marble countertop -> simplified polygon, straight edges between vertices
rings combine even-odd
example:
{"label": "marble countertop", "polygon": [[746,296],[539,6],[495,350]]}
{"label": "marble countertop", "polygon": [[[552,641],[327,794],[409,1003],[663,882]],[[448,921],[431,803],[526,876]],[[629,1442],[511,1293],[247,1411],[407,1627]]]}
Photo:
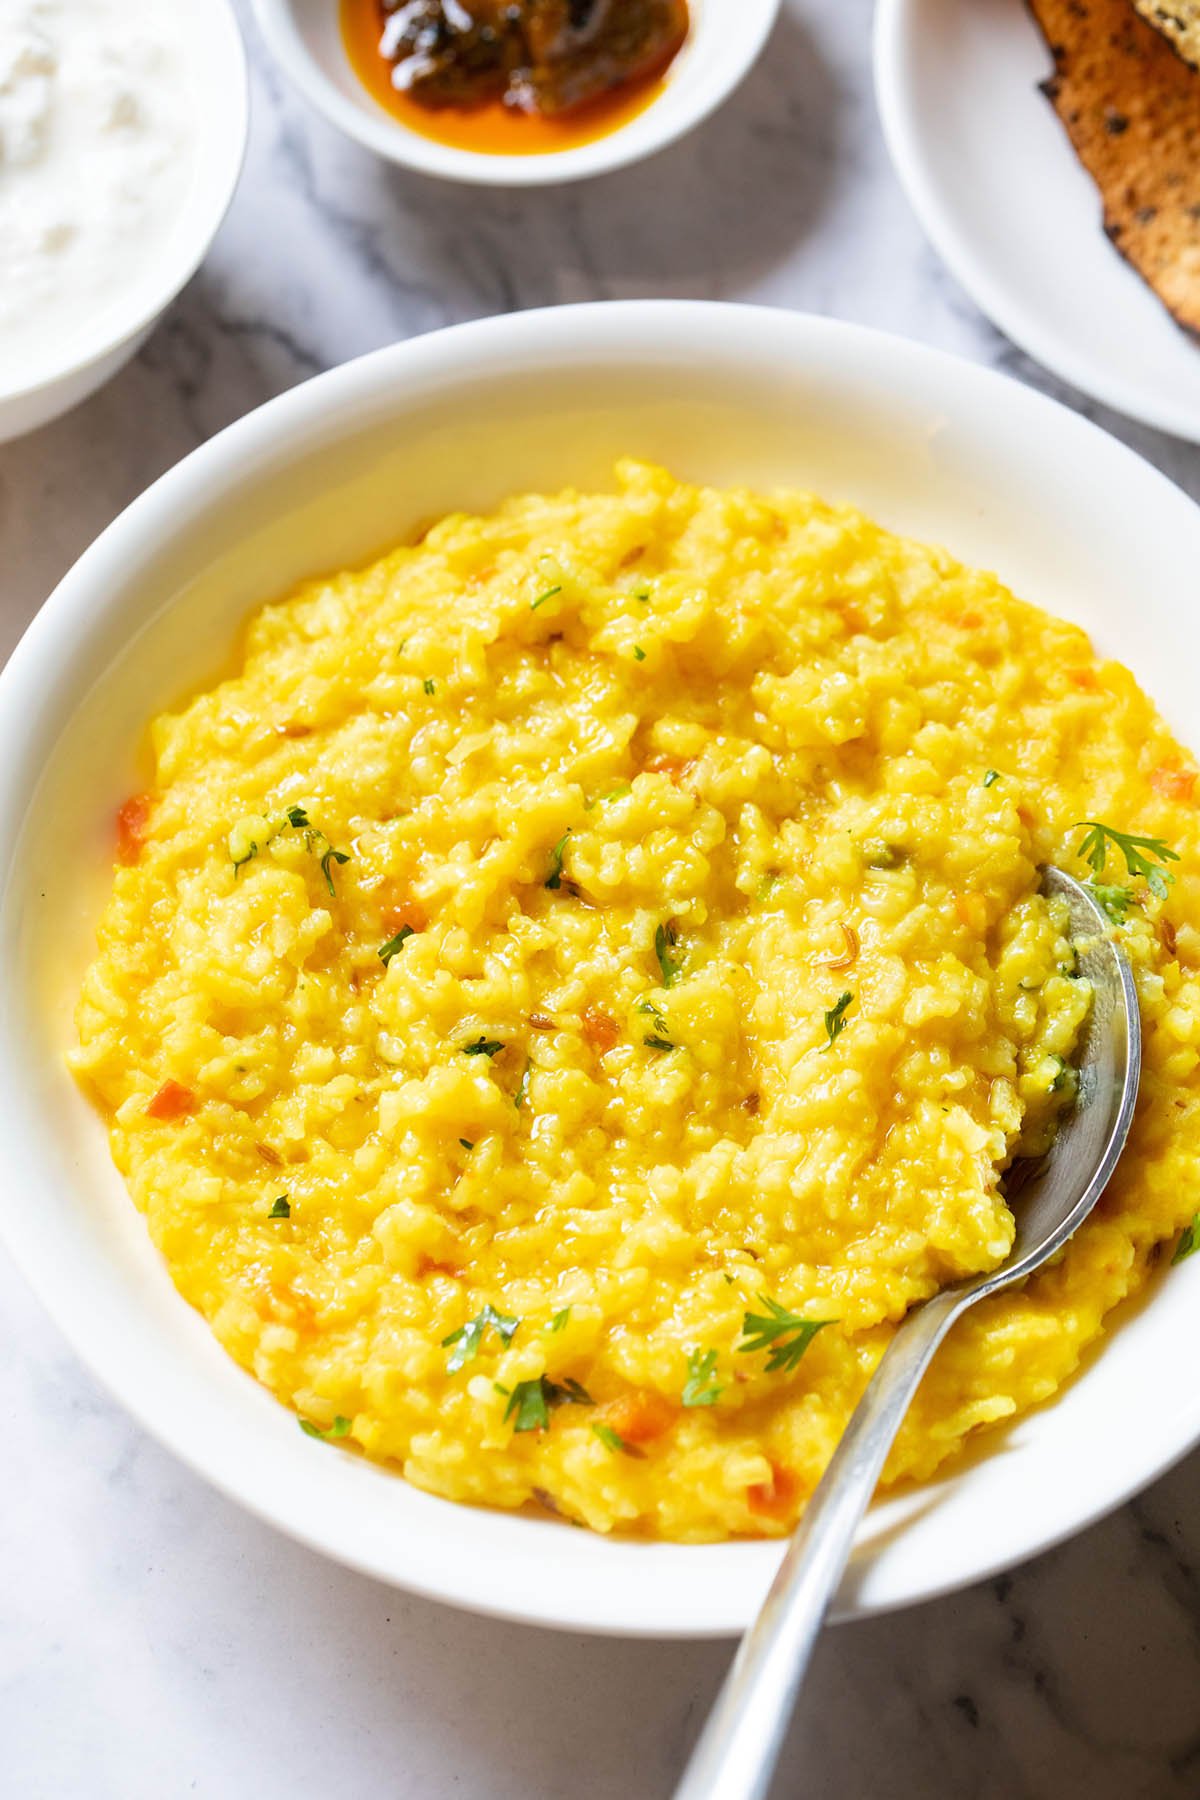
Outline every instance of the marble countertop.
{"label": "marble countertop", "polygon": [[[10,1268],[0,1260],[0,1537],[5,1575],[0,1613],[0,1792],[14,1800],[325,1800],[400,1795],[429,1800],[648,1800],[665,1795],[729,1660],[729,1646],[588,1640],[472,1619],[336,1568],[238,1511],[156,1447],[85,1374]],[[1006,369],[1093,415],[1200,498],[1200,451],[1124,422],[1048,379],[984,321],[926,246],[889,169],[874,111],[869,73],[870,0],[790,0],[762,64],[714,120],[650,164],[555,193],[460,190],[387,168],[334,134],[285,89],[240,5],[253,63],[254,133],[239,196],[205,266],[130,367],[77,412],[0,453],[0,651],[6,653],[53,585],[93,536],[158,474],[230,420],[315,371],[400,337],[495,311],[588,299],[661,295],[747,299],[866,321]],[[915,1795],[973,1800],[1179,1800],[1200,1794],[1200,1456],[1194,1456],[1126,1508],[1057,1551],[996,1581],[912,1612],[826,1633],[787,1748],[776,1793],[835,1800]]]}

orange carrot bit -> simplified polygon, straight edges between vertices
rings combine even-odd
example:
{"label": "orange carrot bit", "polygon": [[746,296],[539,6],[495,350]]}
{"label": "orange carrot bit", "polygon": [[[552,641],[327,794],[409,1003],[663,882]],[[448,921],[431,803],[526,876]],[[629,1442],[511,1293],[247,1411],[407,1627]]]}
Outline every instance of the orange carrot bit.
{"label": "orange carrot bit", "polygon": [[772,1480],[768,1483],[750,1485],[747,1490],[747,1502],[751,1513],[778,1520],[788,1518],[800,1491],[800,1482],[796,1474],[785,1466],[771,1462]]}
{"label": "orange carrot bit", "polygon": [[169,1077],[157,1091],[146,1106],[146,1115],[157,1120],[170,1121],[190,1113],[196,1106],[196,1097],[190,1089]]}
{"label": "orange carrot bit", "polygon": [[1197,777],[1197,772],[1167,765],[1163,765],[1152,770],[1149,778],[1151,786],[1161,795],[1166,798],[1181,801],[1191,801]]}
{"label": "orange carrot bit", "polygon": [[962,924],[974,933],[981,934],[986,930],[988,921],[987,904],[983,894],[969,891],[954,894],[955,910]]}
{"label": "orange carrot bit", "polygon": [[644,765],[646,772],[666,774],[677,787],[684,776],[695,768],[695,759],[685,759],[662,751],[650,757]]}
{"label": "orange carrot bit", "polygon": [[117,859],[122,865],[130,866],[137,861],[146,836],[153,800],[152,795],[142,794],[129,798],[119,809],[117,815]]}
{"label": "orange carrot bit", "polygon": [[1094,692],[1100,690],[1101,684],[1095,669],[1088,667],[1069,668],[1066,672],[1068,680],[1075,686],[1081,690]]}
{"label": "orange carrot bit", "polygon": [[653,1442],[671,1428],[678,1416],[677,1408],[656,1392],[632,1389],[600,1408],[602,1420],[627,1443],[638,1446]]}
{"label": "orange carrot bit", "polygon": [[620,1035],[620,1029],[616,1021],[604,1011],[588,1006],[581,1015],[582,1032],[585,1040],[602,1056],[618,1042]]}
{"label": "orange carrot bit", "polygon": [[389,940],[406,928],[415,933],[420,933],[427,929],[429,921],[427,911],[415,900],[410,898],[385,906],[381,916],[382,931]]}

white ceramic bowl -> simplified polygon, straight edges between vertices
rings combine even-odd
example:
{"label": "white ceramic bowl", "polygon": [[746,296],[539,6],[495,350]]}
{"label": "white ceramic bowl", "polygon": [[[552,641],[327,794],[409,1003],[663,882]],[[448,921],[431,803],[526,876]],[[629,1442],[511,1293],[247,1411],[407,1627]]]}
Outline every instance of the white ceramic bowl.
{"label": "white ceramic bowl", "polygon": [[1177,326],[1155,295],[1113,247],[1102,230],[1100,196],[1039,85],[1053,71],[1051,56],[1024,0],[878,0],[875,29],[875,83],[883,130],[897,174],[927,235],[963,288],[1016,345],[1077,388],[1143,422],[1200,443],[1200,344]]}
{"label": "white ceramic bowl", "polygon": [[117,372],[136,351],[159,317],[200,265],[232,199],[243,161],[248,125],[248,87],[244,48],[229,0],[170,0],[189,28],[188,71],[194,96],[197,132],[193,174],[180,212],[160,251],[123,293],[119,304],[104,307],[89,333],[72,333],[68,355],[52,356],[22,374],[20,382],[0,387],[0,443],[31,431],[79,403]]}
{"label": "white ceramic bowl", "polygon": [[567,182],[622,167],[660,150],[700,123],[733,91],[756,61],[778,13],[780,0],[691,0],[693,28],[688,42],[668,70],[662,93],[640,114],[594,142],[547,154],[493,155],[447,146],[414,132],[388,113],[368,94],[350,66],[341,38],[336,0],[253,0],[255,14],[268,47],[308,101],[335,126],[384,158],[430,175],[483,185],[525,186]]}
{"label": "white ceramic bowl", "polygon": [[[724,483],[809,485],[1004,575],[1024,597],[1088,626],[1104,650],[1130,663],[1188,743],[1200,744],[1195,571],[1200,565],[1200,512],[1161,475],[1078,416],[992,372],[866,329],[783,312],[674,302],[560,308],[464,325],[378,352],[305,383],[233,425],[166,474],[104,533],[51,596],[0,678],[0,838],[9,853],[0,909],[0,1223],[19,1264],[81,1356],[149,1430],[216,1485],[299,1539],[386,1580],[482,1611],[578,1629],[663,1635],[721,1634],[743,1627],[758,1605],[780,1554],[768,1543],[691,1547],[612,1541],[542,1519],[470,1510],[416,1491],[388,1470],[304,1437],[290,1414],[233,1364],[173,1288],[108,1157],[104,1129],[63,1068],[74,996],[110,871],[114,807],[140,783],[135,758],[143,720],[222,670],[246,612],[307,576],[361,560],[446,509],[488,507],[511,490],[610,483],[613,459],[626,452],[663,460],[682,476]],[[1127,1497],[1200,1438],[1200,1391],[1193,1373],[1200,1259],[1171,1270],[1056,1403],[1029,1415],[938,1484],[883,1502],[868,1519],[837,1604],[841,1615],[869,1613],[933,1595],[1030,1556]]]}

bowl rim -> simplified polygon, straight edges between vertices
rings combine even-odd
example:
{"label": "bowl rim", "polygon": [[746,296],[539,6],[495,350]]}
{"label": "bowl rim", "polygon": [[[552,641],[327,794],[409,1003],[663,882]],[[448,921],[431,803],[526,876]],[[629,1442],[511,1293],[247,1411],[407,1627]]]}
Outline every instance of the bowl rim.
{"label": "bowl rim", "polygon": [[0,410],[34,399],[66,381],[80,377],[141,339],[198,271],[232,203],[245,162],[249,131],[249,71],[244,41],[231,0],[197,0],[219,20],[221,54],[228,57],[228,88],[225,107],[210,116],[219,124],[201,118],[196,136],[196,159],[205,161],[206,171],[202,200],[182,209],[189,228],[173,236],[172,254],[162,260],[160,281],[154,285],[154,297],[120,317],[119,325],[85,341],[85,347],[64,360],[39,365],[31,380],[0,388]]}
{"label": "bowl rim", "polygon": [[1000,331],[1043,368],[1126,417],[1190,442],[1200,442],[1200,417],[1193,405],[1173,405],[1170,400],[1152,395],[1097,360],[1078,354],[1072,342],[1045,326],[1035,307],[1027,304],[1020,291],[997,281],[976,255],[969,237],[960,230],[954,208],[945,201],[922,152],[926,139],[906,71],[910,42],[919,30],[917,11],[923,0],[878,0],[874,18],[872,60],[877,109],[887,150],[899,183],[924,233],[956,282]]}
{"label": "bowl rim", "polygon": [[[335,440],[389,393],[401,407],[416,378],[461,388],[487,369],[564,354],[597,368],[616,361],[643,367],[664,344],[687,332],[692,347],[718,344],[736,358],[753,341],[788,342],[812,357],[838,349],[867,364],[884,356],[911,384],[961,383],[966,401],[986,408],[989,398],[1023,415],[1022,428],[1035,443],[1039,421],[1096,448],[1122,468],[1133,490],[1185,510],[1200,543],[1200,511],[1167,477],[1099,427],[1011,377],[902,337],[826,318],[721,302],[659,300],[598,303],[536,310],[455,325],[372,352],[321,374],[268,401],[191,452],[128,506],[80,557],[31,623],[0,676],[0,838],[16,845],[34,794],[32,727],[58,732],[38,709],[91,620],[139,566],[172,540],[180,520],[200,516],[270,458]],[[343,1564],[425,1596],[512,1620],[616,1635],[670,1637],[725,1636],[740,1629],[746,1620],[704,1598],[685,1620],[615,1600],[600,1618],[565,1591],[480,1594],[461,1577],[405,1566],[350,1543],[336,1520],[318,1519],[290,1494],[265,1491],[258,1473],[213,1450],[208,1437],[163,1397],[153,1373],[130,1363],[117,1335],[95,1336],[88,1316],[90,1290],[39,1242],[31,1208],[0,1205],[0,1234],[24,1277],[87,1368],[154,1437],[217,1489],[278,1529]],[[1200,1392],[1169,1416],[1156,1421],[1142,1461],[1111,1457],[1100,1480],[1024,1525],[1018,1548],[988,1544],[965,1566],[942,1568],[890,1594],[854,1600],[834,1616],[866,1616],[937,1597],[1035,1556],[1105,1515],[1173,1465],[1200,1439]],[[52,1183],[37,1115],[21,1106],[14,1082],[0,1077],[0,1122],[14,1168]],[[0,1076],[23,1064],[20,1022],[0,1011]],[[20,882],[13,860],[5,871],[0,908],[5,913]],[[649,1545],[683,1560],[696,1546]],[[256,1385],[230,1362],[230,1373]]]}
{"label": "bowl rim", "polygon": [[[733,0],[739,30],[737,48],[726,60],[720,80],[698,93],[690,106],[661,110],[659,100],[598,139],[564,150],[522,155],[495,154],[446,145],[413,131],[373,102],[361,106],[342,94],[316,58],[309,54],[293,24],[293,0],[250,0],[255,21],[270,53],[310,106],[336,129],[384,159],[424,175],[465,184],[517,188],[569,183],[621,169],[658,153],[702,123],[729,98],[758,60],[778,17],[783,0]],[[698,0],[703,8],[714,0]]]}

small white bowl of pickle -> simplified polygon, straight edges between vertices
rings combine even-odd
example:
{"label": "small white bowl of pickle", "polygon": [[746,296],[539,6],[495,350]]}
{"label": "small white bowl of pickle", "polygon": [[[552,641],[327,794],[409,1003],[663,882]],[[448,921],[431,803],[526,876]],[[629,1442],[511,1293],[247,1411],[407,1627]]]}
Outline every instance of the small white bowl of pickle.
{"label": "small white bowl of pickle", "polygon": [[278,62],[309,102],[336,128],[388,160],[433,176],[477,184],[508,186],[545,185],[589,177],[633,163],[672,143],[707,117],[738,86],[762,50],[780,8],[777,0],[474,0],[253,0],[260,30]]}

